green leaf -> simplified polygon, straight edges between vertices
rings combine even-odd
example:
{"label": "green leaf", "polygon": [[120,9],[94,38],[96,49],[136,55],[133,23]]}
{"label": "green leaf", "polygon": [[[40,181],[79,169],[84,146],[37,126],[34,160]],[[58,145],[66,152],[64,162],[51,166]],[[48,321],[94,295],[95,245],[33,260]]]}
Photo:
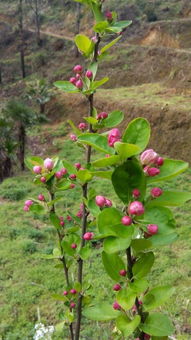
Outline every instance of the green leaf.
{"label": "green leaf", "polygon": [[133,156],[139,153],[140,152],[140,148],[138,146],[131,144],[124,143],[118,142],[117,141],[114,145],[115,150],[116,150],[120,157],[120,159],[124,160]]}
{"label": "green leaf", "polygon": [[96,133],[82,133],[78,138],[78,140],[82,143],[84,143],[91,146],[97,150],[103,152],[107,154],[113,155],[115,152],[115,150],[108,145],[108,142],[106,137],[102,135],[100,135]]}
{"label": "green leaf", "polygon": [[96,205],[95,201],[95,197],[89,200],[88,201],[88,209],[89,209],[91,214],[96,217],[97,217],[97,216],[100,212],[100,210],[98,206]]}
{"label": "green leaf", "polygon": [[70,174],[76,174],[77,172],[76,167],[68,161],[65,159],[62,160],[63,165],[67,170]]}
{"label": "green leaf", "polygon": [[138,147],[139,145],[140,151],[141,151],[145,149],[149,141],[150,137],[150,133],[151,131],[149,122],[146,119],[142,118],[137,118],[130,122],[125,131],[122,138],[123,142],[124,142],[137,145]]}
{"label": "green leaf", "polygon": [[56,229],[60,229],[61,228],[60,221],[60,220],[57,215],[53,212],[51,212],[50,215],[50,220],[53,225]]}
{"label": "green leaf", "polygon": [[125,266],[121,258],[116,254],[108,254],[104,252],[102,254],[102,259],[104,267],[108,275],[116,282],[121,280],[121,277],[119,273],[120,270],[125,269]]}
{"label": "green leaf", "polygon": [[130,199],[132,196],[132,191],[136,188],[140,190],[141,194],[141,198],[143,198],[145,194],[146,188],[146,178],[139,163],[136,159],[131,159],[133,160],[127,160],[124,164],[117,167],[113,173],[112,178],[112,183],[116,193],[121,200],[125,203],[128,203]]}
{"label": "green leaf", "polygon": [[127,337],[131,335],[136,329],[139,326],[141,319],[139,315],[136,315],[133,320],[130,320],[127,316],[127,315],[122,314],[117,318],[116,323],[116,325],[118,329],[122,332],[125,337]]}
{"label": "green leaf", "polygon": [[98,63],[96,62],[91,63],[88,67],[88,70],[91,70],[93,74],[93,81],[96,76],[98,67]]}
{"label": "green leaf", "polygon": [[54,299],[58,301],[62,301],[63,302],[67,301],[67,297],[62,295],[57,294],[53,294],[52,297]]}
{"label": "green leaf", "polygon": [[114,165],[118,163],[119,163],[120,159],[121,158],[117,155],[113,155],[109,157],[105,157],[97,160],[93,162],[92,161],[92,166],[95,167],[105,167]]}
{"label": "green leaf", "polygon": [[119,291],[116,296],[116,299],[119,304],[123,309],[128,310],[132,308],[135,303],[136,295],[137,294],[133,291],[128,287],[129,288],[124,288]]}
{"label": "green leaf", "polygon": [[83,117],[85,121],[86,120],[89,124],[94,125],[98,123],[98,120],[96,118],[92,117]]}
{"label": "green leaf", "polygon": [[115,22],[111,27],[110,25],[107,29],[107,32],[110,32],[119,33],[124,29],[129,26],[132,22],[133,21],[118,21],[120,22]]}
{"label": "green leaf", "polygon": [[188,168],[189,164],[186,162],[179,160],[166,159],[165,158],[164,163],[160,168],[160,174],[154,177],[147,177],[147,182],[150,183],[157,182],[165,180],[170,179],[178,175],[183,172]]}
{"label": "green leaf", "polygon": [[30,211],[35,212],[33,213],[38,213],[39,214],[44,212],[44,207],[42,205],[38,204],[34,204],[30,206]]}
{"label": "green leaf", "polygon": [[42,158],[35,156],[31,157],[27,157],[25,160],[25,163],[28,168],[32,171],[34,166],[38,165],[39,166],[43,167],[44,164],[42,163],[44,162]]}
{"label": "green leaf", "polygon": [[88,0],[90,1],[90,5],[94,15],[94,17],[97,23],[102,21],[104,20],[104,16],[102,12],[102,8],[100,2],[101,1],[93,0]]}
{"label": "green leaf", "polygon": [[85,169],[86,170],[79,170],[77,173],[77,177],[81,182],[85,183],[91,181],[91,180],[93,176],[91,172],[89,170]]}
{"label": "green leaf", "polygon": [[150,207],[153,206],[178,206],[185,205],[183,204],[190,200],[191,200],[191,193],[187,192],[169,191],[164,191],[162,195],[161,196],[156,198],[149,202],[148,206]]}
{"label": "green leaf", "polygon": [[101,234],[106,235],[117,236],[116,233],[116,232],[113,228],[113,226],[117,226],[121,223],[121,219],[123,216],[121,212],[115,208],[113,207],[105,209],[99,214],[99,215],[97,219],[97,223],[99,231]]}
{"label": "green leaf", "polygon": [[154,256],[153,252],[149,252],[147,253],[143,253],[136,262],[133,266],[133,274],[136,279],[139,279],[146,276],[150,271],[152,266],[153,266],[154,262]]}
{"label": "green leaf", "polygon": [[76,93],[80,91],[77,89],[75,85],[74,85],[68,81],[56,81],[55,83],[54,81],[54,86],[61,90],[65,92],[72,93]]}
{"label": "green leaf", "polygon": [[100,80],[98,81],[93,81],[92,83],[91,90],[95,91],[93,90],[95,90],[106,83],[109,79],[108,77],[105,77]]}
{"label": "green leaf", "polygon": [[112,175],[113,171],[94,171],[90,173],[93,175],[93,176],[107,179],[111,180]]}
{"label": "green leaf", "polygon": [[109,25],[108,21],[100,21],[100,22],[95,25],[94,24],[93,30],[96,32],[101,34],[104,33],[109,26]]}
{"label": "green leaf", "polygon": [[144,310],[149,311],[155,309],[160,306],[169,299],[174,292],[175,292],[175,288],[174,287],[166,286],[160,286],[162,287],[158,287],[154,288],[151,290],[144,296],[142,301],[143,301]]}
{"label": "green leaf", "polygon": [[110,128],[115,127],[120,124],[123,120],[124,119],[124,115],[122,111],[116,110],[110,113],[106,119],[104,119],[103,123],[105,127]]}
{"label": "green leaf", "polygon": [[117,252],[128,248],[131,242],[131,237],[133,233],[133,229],[131,228],[129,228],[129,238],[120,238],[112,237],[107,237],[104,241],[103,247],[105,252],[108,253],[115,253]]}
{"label": "green leaf", "polygon": [[72,249],[71,247],[71,243],[69,242],[64,239],[62,242],[62,247],[64,251],[67,255],[72,256],[75,254],[75,249]]}
{"label": "green leaf", "polygon": [[174,230],[176,226],[174,218],[172,212],[168,208],[160,206],[158,207],[153,206],[149,207],[150,206],[146,207],[144,217],[147,222],[148,220],[148,224],[157,224],[158,226],[158,233],[149,238],[149,239],[152,243],[153,246],[159,246],[168,244],[174,241],[177,237],[177,235]]}
{"label": "green leaf", "polygon": [[86,35],[82,34],[77,34],[79,35],[76,35],[75,39],[75,43],[78,48],[84,55],[88,57],[93,51],[94,45],[92,41],[92,40],[89,39]]}
{"label": "green leaf", "polygon": [[68,124],[69,124],[76,135],[77,136],[81,134],[81,130],[78,129],[74,124],[72,120],[67,120]]}
{"label": "green leaf", "polygon": [[135,253],[139,254],[138,253],[148,249],[152,247],[152,242],[150,240],[144,239],[133,239],[131,245],[132,247],[135,252]]}
{"label": "green leaf", "polygon": [[150,335],[157,336],[167,336],[171,335],[174,331],[174,328],[171,322],[166,315],[159,313],[150,313],[143,324],[140,325],[141,330]]}
{"label": "green leaf", "polygon": [[92,252],[92,248],[88,245],[87,245],[82,248],[81,249],[79,253],[79,254],[82,259],[82,260],[86,260],[90,257]]}
{"label": "green leaf", "polygon": [[94,306],[84,308],[83,311],[83,315],[87,318],[91,320],[98,321],[107,321],[115,319],[119,316],[120,312],[113,309],[112,305],[111,305],[107,303],[102,303]]}
{"label": "green leaf", "polygon": [[129,286],[131,289],[132,290],[138,294],[145,292],[149,285],[148,281],[145,279],[141,279],[137,280],[132,281],[134,282],[129,282]]}
{"label": "green leaf", "polygon": [[101,54],[105,52],[114,45],[121,39],[121,36],[117,37],[117,38],[113,40],[102,48],[100,52],[101,52]]}

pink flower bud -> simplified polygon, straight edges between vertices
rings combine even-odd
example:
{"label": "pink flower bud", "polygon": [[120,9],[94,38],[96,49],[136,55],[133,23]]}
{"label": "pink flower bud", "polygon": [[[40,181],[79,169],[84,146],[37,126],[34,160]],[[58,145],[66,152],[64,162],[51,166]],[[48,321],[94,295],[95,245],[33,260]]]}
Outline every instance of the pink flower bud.
{"label": "pink flower bud", "polygon": [[120,131],[116,128],[115,128],[111,130],[108,136],[108,142],[109,146],[113,147],[115,143],[115,142],[120,141],[121,135]]}
{"label": "pink flower bud", "polygon": [[31,200],[26,200],[25,202],[25,206],[26,206],[30,207],[33,203],[33,201]]}
{"label": "pink flower bud", "polygon": [[75,308],[76,304],[73,302],[70,303],[70,308],[73,309]]}
{"label": "pink flower bud", "polygon": [[55,173],[55,177],[58,179],[61,179],[62,177],[63,176],[61,171],[59,171]]}
{"label": "pink flower bud", "polygon": [[106,154],[105,157],[108,158],[110,157],[110,154]]}
{"label": "pink flower bud", "polygon": [[104,196],[96,196],[95,201],[97,206],[102,207],[104,207],[106,202],[106,200]]}
{"label": "pink flower bud", "polygon": [[155,162],[156,165],[161,166],[164,164],[164,159],[162,157],[158,157]]}
{"label": "pink flower bud", "polygon": [[121,223],[124,225],[128,226],[132,224],[132,220],[129,216],[125,216],[121,219]]}
{"label": "pink flower bud", "polygon": [[26,213],[26,210],[28,213],[29,209],[29,206],[26,206],[26,204],[23,208],[23,209]]}
{"label": "pink flower bud", "polygon": [[78,127],[80,130],[83,130],[87,128],[86,124],[82,122],[82,123],[79,124]]}
{"label": "pink flower bud", "polygon": [[139,190],[140,189],[134,189],[132,193],[134,198],[138,198],[141,194]]}
{"label": "pink flower bud", "polygon": [[48,170],[52,170],[52,169],[54,166],[54,161],[53,163],[52,159],[48,158],[46,159],[45,159],[44,163],[44,167]]}
{"label": "pink flower bud", "polygon": [[96,44],[98,41],[98,40],[96,36],[94,36],[90,39]]}
{"label": "pink flower bud", "polygon": [[92,71],[91,70],[87,70],[86,73],[86,77],[90,79],[92,79],[93,75]]}
{"label": "pink flower bud", "polygon": [[44,183],[46,182],[46,178],[44,176],[40,178],[40,180],[43,184]]}
{"label": "pink flower bud", "polygon": [[36,174],[40,174],[42,170],[42,167],[40,166],[34,166],[33,168],[33,172]]}
{"label": "pink flower bud", "polygon": [[43,194],[39,194],[38,197],[39,200],[41,201],[45,201],[45,198]]}
{"label": "pink flower bud", "polygon": [[62,219],[60,222],[61,227],[62,226],[66,225],[65,224],[65,223]]}
{"label": "pink flower bud", "polygon": [[72,249],[76,249],[77,248],[77,244],[73,243],[72,242],[71,247]]}
{"label": "pink flower bud", "polygon": [[73,183],[71,183],[69,188],[71,189],[75,188],[75,184]]}
{"label": "pink flower bud", "polygon": [[112,13],[111,11],[107,11],[105,14],[105,18],[106,17],[108,21],[112,21],[113,18]]}
{"label": "pink flower bud", "polygon": [[75,77],[71,77],[69,80],[69,82],[73,84],[74,85],[76,85],[76,78]]}
{"label": "pink flower bud", "polygon": [[75,85],[77,85],[75,86],[79,89],[82,89],[83,87],[83,82],[80,78],[80,80],[77,80]]}
{"label": "pink flower bud", "polygon": [[76,175],[75,174],[72,174],[68,177],[72,180],[75,180],[76,179]]}
{"label": "pink flower bud", "polygon": [[123,269],[119,271],[119,274],[122,276],[126,276],[127,272],[127,271]]}
{"label": "pink flower bud", "polygon": [[147,334],[144,335],[144,340],[150,340],[151,338],[151,336]]}
{"label": "pink flower bud", "polygon": [[135,202],[130,203],[129,208],[128,210],[130,215],[134,215],[139,216],[143,214],[144,214],[144,207],[142,203],[138,201],[133,201]]}
{"label": "pink flower bud", "polygon": [[156,160],[158,156],[156,152],[152,149],[148,149],[144,151],[140,156],[140,160],[142,165],[147,165],[155,163]]}
{"label": "pink flower bud", "polygon": [[76,135],[72,134],[71,133],[70,138],[71,140],[75,142],[76,140],[77,142],[77,139]]}
{"label": "pink flower bud", "polygon": [[63,176],[67,174],[67,169],[66,168],[62,168],[60,171],[62,175]]}
{"label": "pink flower bud", "polygon": [[102,112],[98,114],[97,118],[98,120],[107,118],[108,117],[108,113],[104,112]]}
{"label": "pink flower bud", "polygon": [[83,235],[83,239],[87,241],[92,240],[92,239],[94,235],[95,234],[91,232],[87,232]]}
{"label": "pink flower bud", "polygon": [[154,198],[161,196],[163,192],[163,190],[157,187],[156,187],[152,189],[151,192],[151,196]]}
{"label": "pink flower bud", "polygon": [[153,168],[148,168],[147,171],[148,176],[153,177],[159,174],[160,172],[161,171],[157,168],[151,167]]}
{"label": "pink flower bud", "polygon": [[78,169],[78,171],[81,167],[81,165],[82,164],[78,163],[73,164],[75,165],[76,169]]}
{"label": "pink flower bud", "polygon": [[72,217],[69,215],[67,215],[67,219],[68,221],[72,221]]}
{"label": "pink flower bud", "polygon": [[63,294],[64,296],[68,295],[68,291],[64,291]]}
{"label": "pink flower bud", "polygon": [[83,69],[84,68],[80,65],[76,65],[73,69],[74,72],[77,73],[82,73]]}
{"label": "pink flower bud", "polygon": [[119,284],[115,284],[113,287],[114,292],[115,291],[119,291],[121,289],[121,285]]}
{"label": "pink flower bud", "polygon": [[78,292],[74,289],[71,289],[70,292],[72,294],[76,294]]}
{"label": "pink flower bud", "polygon": [[121,310],[121,306],[117,303],[119,302],[114,302],[113,305],[113,309],[117,310]]}
{"label": "pink flower bud", "polygon": [[84,213],[80,210],[79,210],[76,215],[77,217],[82,218],[83,214]]}
{"label": "pink flower bud", "polygon": [[79,170],[84,170],[86,169],[82,167],[81,166]]}
{"label": "pink flower bud", "polygon": [[111,207],[112,205],[112,201],[108,199],[106,199],[105,202],[105,206],[107,207]]}
{"label": "pink flower bud", "polygon": [[158,233],[158,225],[154,224],[150,224],[147,226],[147,230],[150,235],[154,235]]}
{"label": "pink flower bud", "polygon": [[76,75],[76,80],[78,80],[82,77],[81,76],[78,72]]}

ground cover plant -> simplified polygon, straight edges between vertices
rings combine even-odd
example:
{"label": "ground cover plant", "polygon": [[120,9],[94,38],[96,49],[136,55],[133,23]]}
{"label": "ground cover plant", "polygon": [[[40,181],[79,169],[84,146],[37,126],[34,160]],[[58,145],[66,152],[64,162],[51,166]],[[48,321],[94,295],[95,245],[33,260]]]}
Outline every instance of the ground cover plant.
{"label": "ground cover plant", "polygon": [[[101,1],[81,1],[90,6],[95,17],[96,23],[94,30],[96,34],[91,41],[86,35],[78,35],[75,40],[77,47],[90,62],[85,73],[81,65],[75,65],[74,70],[75,76],[68,81],[62,81],[54,83],[58,88],[67,92],[83,94],[87,98],[89,105],[89,116],[77,127],[70,121],[74,133],[70,137],[79,147],[83,148],[86,155],[86,160],[84,164],[78,163],[72,164],[65,159],[32,157],[26,159],[26,163],[35,175],[34,182],[38,185],[42,185],[48,192],[48,197],[40,192],[37,199],[32,198],[25,201],[24,210],[39,213],[46,211],[58,235],[58,247],[46,258],[60,261],[65,275],[65,289],[62,295],[54,294],[55,299],[62,301],[65,308],[61,327],[68,326],[71,339],[79,340],[82,323],[82,314],[85,318],[97,321],[106,321],[115,320],[115,338],[158,339],[167,339],[174,331],[173,325],[165,313],[158,312],[158,308],[174,293],[174,288],[168,285],[153,288],[146,278],[150,272],[155,260],[153,249],[169,244],[176,240],[175,221],[171,211],[166,207],[182,205],[191,198],[190,193],[164,190],[155,184],[175,177],[187,169],[188,163],[169,159],[164,159],[152,149],[145,150],[149,141],[150,133],[150,127],[148,121],[143,118],[138,118],[132,121],[122,133],[116,127],[123,119],[123,113],[119,111],[114,111],[109,114],[105,112],[97,113],[93,100],[96,89],[108,81],[108,77],[95,81],[99,59],[104,56],[105,52],[119,40],[120,36],[99,50],[100,43],[107,33],[119,33],[131,23],[129,22],[117,22],[115,13],[106,12],[106,20],[101,12]],[[93,282],[84,280],[83,267],[93,253],[94,248],[98,247],[106,273],[114,282],[113,291],[116,295],[113,302],[98,302],[95,296],[91,293]],[[67,190],[76,190],[81,193],[81,204],[76,215],[71,212],[65,221],[57,212],[57,202],[61,201]],[[96,179],[107,179],[118,197],[115,203],[92,188],[90,183]],[[36,252],[34,245],[28,244],[23,247],[23,252]],[[96,154],[92,160],[92,149],[102,152],[101,158],[97,159]],[[74,272],[74,263],[77,267],[77,278]]]}

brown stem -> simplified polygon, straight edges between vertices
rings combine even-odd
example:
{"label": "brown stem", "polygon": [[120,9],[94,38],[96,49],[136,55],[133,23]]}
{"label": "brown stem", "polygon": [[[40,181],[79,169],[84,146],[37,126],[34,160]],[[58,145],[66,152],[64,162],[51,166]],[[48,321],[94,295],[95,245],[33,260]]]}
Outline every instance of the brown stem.
{"label": "brown stem", "polygon": [[[70,284],[68,269],[66,262],[66,261],[63,250],[62,243],[62,236],[59,230],[57,230],[58,237],[59,241],[60,248],[62,253],[62,257],[60,259],[63,265],[64,272],[67,285],[69,286]],[[69,326],[71,338],[71,340],[74,340],[73,323],[72,322]],[[50,197],[52,202],[54,200],[55,196],[55,194],[53,192],[49,191]],[[53,204],[51,208],[51,212],[55,213],[55,205]]]}
{"label": "brown stem", "polygon": [[[128,277],[132,282],[134,281],[133,276],[133,272],[132,270],[134,262],[131,253],[131,249],[130,247],[126,249],[127,260],[128,270]],[[135,303],[137,310],[137,311],[141,318],[141,322],[144,322],[145,318],[144,317],[144,313],[143,315],[141,304],[140,306],[138,298],[136,298]],[[141,332],[139,336],[139,338],[140,340],[144,340],[144,337],[145,333],[143,332]]]}

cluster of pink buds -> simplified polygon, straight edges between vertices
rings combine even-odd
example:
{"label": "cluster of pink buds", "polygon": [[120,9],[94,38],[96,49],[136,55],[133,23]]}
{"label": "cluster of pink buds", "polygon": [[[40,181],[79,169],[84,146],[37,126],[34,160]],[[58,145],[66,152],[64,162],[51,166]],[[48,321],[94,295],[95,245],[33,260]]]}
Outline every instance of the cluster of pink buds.
{"label": "cluster of pink buds", "polygon": [[30,210],[30,206],[34,203],[33,202],[32,200],[26,200],[24,206],[23,210],[25,211],[29,211]]}
{"label": "cluster of pink buds", "polygon": [[80,90],[82,90],[84,86],[83,76],[84,78],[84,76],[89,79],[91,80],[93,78],[93,74],[91,70],[87,70],[84,75],[83,72],[83,67],[80,65],[76,65],[73,69],[74,74],[75,72],[75,77],[71,77],[69,81],[74,85]]}
{"label": "cluster of pink buds", "polygon": [[107,119],[106,118],[108,117],[108,113],[104,112],[102,112],[97,115],[97,120]]}
{"label": "cluster of pink buds", "polygon": [[164,161],[164,159],[157,154],[153,149],[146,149],[140,156],[140,161],[144,168],[144,170],[145,174],[152,177],[157,175],[161,172],[160,171],[159,167],[163,165]]}
{"label": "cluster of pink buds", "polygon": [[112,201],[103,196],[96,196],[95,201],[97,206],[101,207],[99,208],[107,207],[111,207],[112,205]]}
{"label": "cluster of pink buds", "polygon": [[64,219],[61,215],[59,218],[60,222],[60,225],[63,226],[65,225]]}
{"label": "cluster of pink buds", "polygon": [[108,135],[108,142],[109,146],[113,147],[115,143],[115,142],[120,141],[121,137],[121,131],[120,133],[119,129],[115,128],[111,130]]}
{"label": "cluster of pink buds", "polygon": [[64,175],[65,176],[67,173],[67,172],[66,168],[62,168],[62,169],[56,172],[55,175],[55,176],[57,179],[58,180],[62,179]]}

